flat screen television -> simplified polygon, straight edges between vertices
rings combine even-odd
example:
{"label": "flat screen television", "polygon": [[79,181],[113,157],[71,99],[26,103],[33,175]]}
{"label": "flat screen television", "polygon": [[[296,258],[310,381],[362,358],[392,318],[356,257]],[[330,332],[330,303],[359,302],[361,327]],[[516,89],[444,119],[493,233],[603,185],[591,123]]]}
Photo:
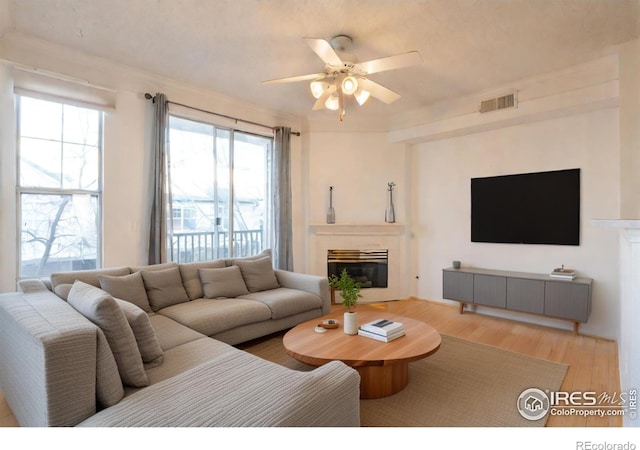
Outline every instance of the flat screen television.
{"label": "flat screen television", "polygon": [[537,244],[562,245],[579,245],[580,231],[580,168],[554,171],[476,178],[471,178],[471,242]]}

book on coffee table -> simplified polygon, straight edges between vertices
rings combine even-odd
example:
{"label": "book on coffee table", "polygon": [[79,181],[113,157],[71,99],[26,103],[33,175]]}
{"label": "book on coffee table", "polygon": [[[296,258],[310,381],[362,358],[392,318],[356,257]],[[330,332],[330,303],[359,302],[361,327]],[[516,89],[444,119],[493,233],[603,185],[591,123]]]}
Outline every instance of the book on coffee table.
{"label": "book on coffee table", "polygon": [[378,320],[372,321],[364,324],[360,326],[361,329],[368,332],[384,336],[388,336],[398,332],[400,330],[404,330],[402,323],[398,322],[391,321],[386,319],[380,319]]}
{"label": "book on coffee table", "polygon": [[388,335],[382,335],[370,332],[359,327],[358,331],[358,335],[366,337],[377,340],[383,342],[390,342],[405,335],[404,329],[400,329],[393,333]]}

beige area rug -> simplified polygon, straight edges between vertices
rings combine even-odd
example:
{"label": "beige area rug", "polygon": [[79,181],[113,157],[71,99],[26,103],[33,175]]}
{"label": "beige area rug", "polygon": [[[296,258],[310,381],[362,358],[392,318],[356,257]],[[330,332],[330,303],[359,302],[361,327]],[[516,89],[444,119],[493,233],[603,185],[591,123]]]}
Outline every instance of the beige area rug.
{"label": "beige area rug", "polygon": [[[409,384],[403,391],[385,398],[361,400],[361,425],[375,427],[533,427],[546,425],[546,417],[536,421],[525,420],[519,413],[516,406],[519,395],[526,389],[533,387],[558,391],[567,371],[567,365],[539,359],[489,346],[443,335],[441,349],[431,357],[410,363]],[[282,343],[282,337],[274,337],[243,349],[268,360],[296,370],[313,370],[311,366],[298,362],[285,353]]]}

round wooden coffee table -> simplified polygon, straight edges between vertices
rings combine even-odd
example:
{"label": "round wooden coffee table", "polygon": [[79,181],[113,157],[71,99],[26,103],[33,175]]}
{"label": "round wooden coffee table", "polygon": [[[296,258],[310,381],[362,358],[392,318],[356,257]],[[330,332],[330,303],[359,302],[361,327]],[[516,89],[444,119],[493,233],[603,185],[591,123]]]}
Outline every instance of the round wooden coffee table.
{"label": "round wooden coffee table", "polygon": [[[427,357],[440,349],[441,337],[434,328],[423,322],[381,311],[358,311],[358,322],[361,324],[380,319],[385,319],[403,323],[406,335],[388,343],[382,342],[363,336],[345,334],[342,329],[343,313],[337,312],[300,324],[286,333],[283,342],[287,354],[300,361],[313,366],[320,366],[330,361],[339,360],[357,370],[361,376],[360,391],[360,398],[380,398],[394,394],[402,390],[408,383],[408,363]],[[321,334],[314,331],[317,324],[328,319],[338,320],[340,326],[336,329],[330,329]]]}

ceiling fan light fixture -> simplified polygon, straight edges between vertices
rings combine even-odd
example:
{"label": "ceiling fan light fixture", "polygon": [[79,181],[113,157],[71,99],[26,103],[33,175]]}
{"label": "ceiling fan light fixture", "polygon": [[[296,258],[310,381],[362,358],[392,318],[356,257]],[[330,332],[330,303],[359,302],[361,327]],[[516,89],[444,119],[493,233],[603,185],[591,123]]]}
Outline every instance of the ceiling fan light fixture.
{"label": "ceiling fan light fixture", "polygon": [[370,92],[361,88],[359,88],[354,94],[354,96],[358,104],[361,106],[368,100],[370,96]]}
{"label": "ceiling fan light fixture", "polygon": [[325,108],[335,111],[339,111],[339,117],[342,121],[346,112],[345,105],[345,96],[353,95],[360,106],[367,102],[369,97],[373,97],[387,104],[397,101],[400,95],[368,79],[366,75],[422,64],[422,58],[418,52],[414,51],[357,63],[342,60],[336,51],[348,52],[352,41],[350,37],[345,35],[338,35],[333,38],[330,43],[324,39],[314,38],[305,38],[306,43],[311,49],[325,64],[324,72],[263,81],[270,84],[304,81],[310,82],[309,86],[312,94],[316,100],[313,105],[312,110],[316,111]]}
{"label": "ceiling fan light fixture", "polygon": [[358,89],[358,81],[352,76],[346,76],[342,82],[342,90],[345,94],[349,95],[353,95]]}
{"label": "ceiling fan light fixture", "polygon": [[330,95],[325,103],[325,106],[327,109],[335,111],[339,109],[340,105],[339,97],[338,97],[335,93]]}
{"label": "ceiling fan light fixture", "polygon": [[328,87],[328,83],[320,81],[312,81],[310,84],[310,89],[312,94],[316,99],[320,98]]}

